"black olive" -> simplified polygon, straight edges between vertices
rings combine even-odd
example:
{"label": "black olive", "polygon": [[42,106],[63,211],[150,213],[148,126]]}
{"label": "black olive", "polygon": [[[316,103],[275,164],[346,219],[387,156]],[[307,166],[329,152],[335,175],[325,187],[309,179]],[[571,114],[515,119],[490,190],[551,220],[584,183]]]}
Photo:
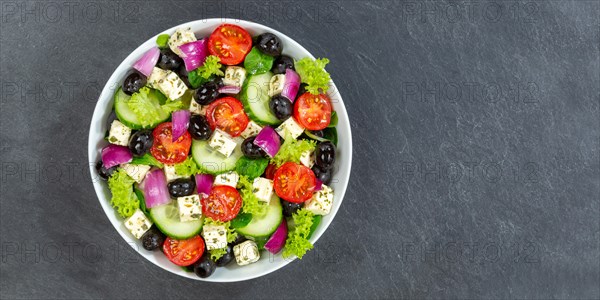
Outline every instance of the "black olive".
{"label": "black olive", "polygon": [[275,57],[281,55],[282,51],[282,44],[280,40],[274,34],[270,33],[263,33],[256,38],[256,47],[263,53],[267,55]]}
{"label": "black olive", "polygon": [[198,88],[194,94],[194,99],[198,104],[203,105],[207,105],[214,101],[219,95],[218,88],[219,88],[218,84],[212,81],[209,81]]}
{"label": "black olive", "polygon": [[149,151],[153,143],[153,139],[152,132],[148,130],[141,130],[134,133],[131,137],[129,141],[128,146],[133,156],[139,157],[142,156]]}
{"label": "black olive", "polygon": [[220,258],[215,261],[216,265],[216,266],[221,267],[225,266],[231,262],[234,258],[233,250],[233,246],[232,244],[228,244],[226,249],[226,253]]}
{"label": "black olive", "polygon": [[324,136],[324,131],[322,130],[317,130],[313,131],[310,131],[313,135],[318,137],[323,138]]}
{"label": "black olive", "polygon": [[212,275],[216,268],[216,263],[210,259],[210,253],[209,255],[207,250],[200,259],[195,263],[193,268],[196,275],[202,278],[206,278]]}
{"label": "black olive", "polygon": [[235,241],[231,244],[234,246],[242,243],[248,239],[244,236],[240,234],[238,234]]}
{"label": "black olive", "polygon": [[312,167],[312,171],[313,171],[317,179],[319,179],[323,184],[327,185],[331,182],[332,178],[332,169],[323,169],[316,165]]}
{"label": "black olive", "polygon": [[113,168],[107,169],[105,168],[103,163],[102,160],[99,160],[95,166],[97,171],[100,178],[104,180],[108,180],[109,177],[116,171],[117,167],[117,166],[111,167]]}
{"label": "black olive", "polygon": [[297,94],[297,98],[306,93],[308,91],[306,90],[307,84],[305,83],[301,83],[299,87],[298,93]]}
{"label": "black olive", "polygon": [[283,200],[281,200],[282,205],[283,209],[283,215],[287,217],[292,217],[292,215],[302,208],[303,204],[304,203],[294,203]]}
{"label": "black olive", "polygon": [[326,141],[318,144],[316,148],[315,155],[316,158],[315,163],[323,169],[331,169],[335,161],[335,147],[332,142]]}
{"label": "black olive", "polygon": [[117,120],[117,118],[115,110],[113,109],[109,115],[107,119],[107,124],[106,122],[107,127],[105,128],[110,128],[114,120]]}
{"label": "black olive", "polygon": [[260,158],[265,156],[266,154],[263,149],[253,143],[256,137],[257,136],[252,136],[247,138],[242,142],[241,149],[244,155],[250,158]]}
{"label": "black olive", "polygon": [[273,63],[272,72],[275,74],[285,74],[287,68],[288,69],[295,70],[294,64],[294,60],[290,57],[285,55],[281,55],[275,59]]}
{"label": "black olive", "polygon": [[293,106],[290,100],[280,95],[277,95],[272,97],[269,103],[270,108],[272,113],[280,120],[285,120],[289,118],[292,114],[293,110]]}
{"label": "black olive", "polygon": [[189,81],[189,77],[188,79],[189,74],[187,70],[186,69],[184,64],[182,64],[175,72],[179,77],[186,85],[189,89],[194,89],[194,88]]}
{"label": "black olive", "polygon": [[147,80],[146,76],[137,71],[132,71],[125,79],[122,86],[124,94],[131,95],[137,92],[143,87],[147,84]]}
{"label": "black olive", "polygon": [[159,249],[163,244],[166,237],[162,232],[155,227],[153,225],[147,232],[143,234],[141,238],[144,249],[151,251],[157,249]]}
{"label": "black olive", "polygon": [[168,183],[169,194],[174,198],[187,196],[192,195],[196,186],[195,181],[190,178],[178,178]]}
{"label": "black olive", "polygon": [[171,71],[177,70],[181,66],[183,65],[183,61],[179,56],[169,49],[163,49],[161,51],[159,59],[157,63],[158,67],[165,70],[173,70]]}
{"label": "black olive", "polygon": [[212,130],[208,122],[204,116],[200,115],[195,115],[195,114],[190,117],[190,122],[188,131],[193,139],[200,140],[208,140],[212,134]]}

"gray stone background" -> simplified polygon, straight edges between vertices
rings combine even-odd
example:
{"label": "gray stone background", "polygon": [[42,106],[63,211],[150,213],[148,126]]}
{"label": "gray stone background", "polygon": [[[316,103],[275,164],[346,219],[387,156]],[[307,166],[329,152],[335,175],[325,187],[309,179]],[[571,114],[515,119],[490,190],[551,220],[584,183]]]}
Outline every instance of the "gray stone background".
{"label": "gray stone background", "polygon": [[[153,1],[0,1],[0,133],[1,231],[0,297],[5,298],[509,298],[600,298],[599,208],[600,80],[599,75],[600,5],[598,1],[350,1],[305,2]],[[99,91],[121,60],[150,36],[183,22],[211,17],[229,17],[251,20],[276,28],[304,45],[311,53],[332,59],[328,69],[341,92],[351,120],[354,142],[354,162],[346,198],[334,222],[307,256],[274,273],[252,281],[228,284],[210,284],[179,278],[145,261],[118,236],[99,206],[87,170],[87,141],[89,124]]]}

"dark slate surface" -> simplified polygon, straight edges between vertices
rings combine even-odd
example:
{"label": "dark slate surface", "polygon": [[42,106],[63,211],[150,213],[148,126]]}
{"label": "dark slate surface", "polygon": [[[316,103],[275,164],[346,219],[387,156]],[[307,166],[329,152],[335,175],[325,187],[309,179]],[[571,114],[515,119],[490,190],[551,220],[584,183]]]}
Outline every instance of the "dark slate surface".
{"label": "dark slate surface", "polygon": [[[1,238],[2,252],[0,291],[1,298],[98,298],[133,297],[156,298],[393,298],[600,298],[599,205],[600,84],[599,71],[599,1],[507,1],[397,2],[393,1],[293,2],[205,2],[176,0],[167,2],[0,2],[1,132]],[[252,281],[230,284],[209,284],[176,277],[143,260],[126,245],[107,220],[97,202],[87,170],[87,131],[99,89],[126,55],[154,33],[190,20],[225,16],[252,20],[274,27],[298,41],[316,55],[331,58],[330,71],[343,96],[351,120],[354,137],[354,163],[348,191],[340,212],[313,252],[273,274]]]}

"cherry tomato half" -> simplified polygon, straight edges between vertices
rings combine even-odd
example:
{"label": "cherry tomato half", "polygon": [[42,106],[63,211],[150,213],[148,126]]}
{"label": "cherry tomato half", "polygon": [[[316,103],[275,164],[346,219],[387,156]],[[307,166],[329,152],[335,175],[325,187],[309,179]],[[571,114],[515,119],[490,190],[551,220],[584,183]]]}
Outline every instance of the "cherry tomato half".
{"label": "cherry tomato half", "polygon": [[151,154],[159,161],[165,164],[171,164],[180,163],[186,160],[191,146],[191,135],[187,131],[175,141],[172,140],[172,122],[166,122],[157,126],[153,131],[154,142],[150,150]]}
{"label": "cherry tomato half", "polygon": [[273,180],[275,173],[277,170],[277,166],[274,164],[268,164],[267,168],[266,168],[264,173],[266,178],[269,179]]}
{"label": "cherry tomato half", "polygon": [[212,188],[210,195],[202,198],[202,209],[204,215],[212,219],[226,222],[235,218],[241,209],[242,203],[242,199],[238,191],[234,187],[223,185],[219,185]]}
{"label": "cherry tomato half", "polygon": [[327,95],[323,94],[315,95],[306,92],[297,99],[294,104],[294,112],[293,116],[298,123],[307,129],[312,130],[321,130],[326,128],[330,122],[332,110],[331,102]]}
{"label": "cherry tomato half", "polygon": [[289,202],[300,203],[307,201],[312,197],[316,184],[316,178],[312,170],[302,165],[291,162],[287,162],[280,167],[275,173],[274,178],[274,188],[277,195],[285,200]]}
{"label": "cherry tomato half", "polygon": [[250,51],[252,46],[252,39],[249,33],[241,27],[233,24],[223,24],[215,29],[208,39],[208,50],[211,55],[214,55],[220,58],[220,62],[225,65],[236,65],[242,62]]}
{"label": "cherry tomato half", "polygon": [[168,237],[163,244],[163,251],[166,256],[170,261],[179,266],[188,266],[194,263],[203,255],[205,246],[204,240],[198,235],[197,235],[189,239],[183,240],[178,240]]}
{"label": "cherry tomato half", "polygon": [[212,129],[219,128],[234,137],[239,136],[247,126],[249,119],[244,111],[242,103],[233,97],[228,96],[216,100],[207,106],[206,113],[207,120]]}

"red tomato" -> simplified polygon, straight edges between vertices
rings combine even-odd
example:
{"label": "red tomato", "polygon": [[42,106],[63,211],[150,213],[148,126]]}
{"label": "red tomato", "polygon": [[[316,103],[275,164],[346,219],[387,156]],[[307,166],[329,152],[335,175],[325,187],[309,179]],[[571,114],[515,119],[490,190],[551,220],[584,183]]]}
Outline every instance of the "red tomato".
{"label": "red tomato", "polygon": [[280,167],[275,173],[274,178],[274,188],[277,195],[287,201],[297,203],[301,203],[307,201],[312,197],[316,184],[316,178],[312,170],[302,165],[291,162],[287,162]]}
{"label": "red tomato", "polygon": [[223,24],[215,29],[208,39],[208,50],[211,55],[214,55],[220,58],[220,62],[225,65],[236,65],[241,63],[250,51],[252,46],[252,39],[249,33],[241,27],[233,24]]}
{"label": "red tomato", "polygon": [[234,187],[223,185],[219,185],[212,188],[210,195],[202,198],[202,209],[204,215],[212,219],[226,222],[235,218],[239,212],[242,205],[242,199],[238,191]]}
{"label": "red tomato", "polygon": [[248,125],[249,119],[244,111],[242,103],[233,97],[228,96],[216,100],[208,105],[206,109],[206,114],[207,120],[212,129],[218,128],[226,132],[232,136],[235,137],[240,135]]}
{"label": "red tomato", "polygon": [[275,173],[277,170],[277,166],[273,164],[269,164],[266,169],[265,172],[265,176],[268,180],[269,179],[273,180]]}
{"label": "red tomato", "polygon": [[176,240],[168,236],[163,245],[163,251],[169,260],[175,264],[181,266],[188,266],[194,263],[203,255],[205,246],[204,240],[198,235],[186,240]]}
{"label": "red tomato", "polygon": [[159,161],[165,164],[171,164],[180,163],[186,160],[191,146],[191,135],[187,131],[180,137],[176,141],[172,141],[172,122],[166,122],[157,126],[153,131],[153,137],[154,139],[153,144],[150,150],[151,154]]}
{"label": "red tomato", "polygon": [[172,122],[166,122],[157,126],[153,131],[153,137],[154,139],[153,144],[150,150],[151,154],[159,161],[165,164],[171,164],[180,163],[186,160],[191,146],[191,135],[187,131],[180,137],[176,141],[172,141]]}
{"label": "red tomato", "polygon": [[299,97],[295,102],[294,107],[294,118],[298,123],[307,129],[312,130],[320,130],[324,129],[329,125],[332,111],[332,108],[330,100],[327,95],[323,94],[315,95],[306,92]]}

